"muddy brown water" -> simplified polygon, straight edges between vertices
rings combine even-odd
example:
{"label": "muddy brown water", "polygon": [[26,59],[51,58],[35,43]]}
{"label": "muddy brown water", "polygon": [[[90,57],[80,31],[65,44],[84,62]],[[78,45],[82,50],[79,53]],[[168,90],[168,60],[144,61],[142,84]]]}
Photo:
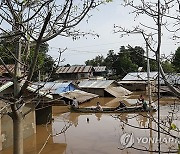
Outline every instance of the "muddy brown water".
{"label": "muddy brown water", "polygon": [[[132,154],[149,153],[131,149],[127,149],[125,145],[121,145],[126,141],[122,139],[122,135],[127,134],[125,135],[132,134],[133,136],[133,145],[137,148],[144,149],[157,150],[157,145],[156,141],[157,133],[148,129],[142,129],[150,126],[157,130],[157,125],[153,122],[148,120],[147,113],[127,114],[128,113],[120,114],[103,114],[99,113],[93,114],[86,114],[72,113],[68,112],[67,107],[53,107],[53,116],[54,120],[51,125],[44,126],[46,125],[37,126],[37,134],[34,135],[25,140],[24,145],[24,154],[36,154],[42,149],[41,153],[44,154],[117,154],[134,153]],[[97,98],[90,101],[81,105],[83,107],[91,106],[95,106],[98,100],[102,106],[113,107],[117,106],[119,100],[123,100],[127,104],[133,104],[137,101],[137,96],[132,96],[129,98]],[[173,98],[166,98],[161,101],[161,119],[165,118],[171,114],[169,112],[171,108],[170,104],[177,103],[175,104],[180,104],[180,101]],[[167,147],[173,146],[176,147],[177,145],[172,140],[172,143],[166,142],[161,144],[161,150],[168,151]],[[8,154],[12,153],[12,147],[7,149],[3,150],[0,154]],[[179,112],[177,112],[176,117],[178,122],[180,116]],[[140,127],[141,129],[126,125],[125,123],[131,124],[136,127]],[[64,128],[68,128],[64,133],[60,133]],[[156,118],[158,113],[153,113],[152,116]],[[150,141],[150,137],[155,138],[152,142]],[[167,135],[162,138],[168,139]],[[53,136],[49,136],[49,134],[53,134]],[[42,150],[43,145],[44,147]],[[126,148],[123,150],[121,149]]]}

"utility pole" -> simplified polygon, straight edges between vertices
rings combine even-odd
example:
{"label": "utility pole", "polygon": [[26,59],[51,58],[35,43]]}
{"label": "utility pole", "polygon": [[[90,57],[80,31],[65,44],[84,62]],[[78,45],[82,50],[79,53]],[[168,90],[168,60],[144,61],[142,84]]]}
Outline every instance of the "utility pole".
{"label": "utility pole", "polygon": [[158,15],[157,19],[158,33],[158,45],[156,53],[156,57],[158,69],[158,153],[160,154],[161,148],[160,137],[161,139],[160,128],[160,56],[161,40],[161,25],[162,27],[161,23],[162,19],[161,21],[161,15],[160,6],[161,8],[160,4],[160,0],[158,0],[157,9],[158,7],[158,13],[157,11]]}
{"label": "utility pole", "polygon": [[150,74],[150,70],[149,57],[148,43],[148,39],[146,39],[146,49],[147,63],[147,71],[148,85],[148,94],[149,102],[149,106],[151,106],[152,99],[151,92],[151,87]]}
{"label": "utility pole", "polygon": [[[151,88],[150,73],[150,69],[149,56],[148,41],[148,39],[146,39],[146,50],[147,64],[147,71],[148,85],[148,93],[149,107],[151,107],[152,99],[152,97],[151,92],[152,92]],[[149,123],[150,129],[150,138],[152,138],[152,128],[151,130],[152,126],[152,117],[151,119],[152,113],[150,113]],[[153,150],[153,145],[152,140],[150,140],[149,149],[152,150]]]}

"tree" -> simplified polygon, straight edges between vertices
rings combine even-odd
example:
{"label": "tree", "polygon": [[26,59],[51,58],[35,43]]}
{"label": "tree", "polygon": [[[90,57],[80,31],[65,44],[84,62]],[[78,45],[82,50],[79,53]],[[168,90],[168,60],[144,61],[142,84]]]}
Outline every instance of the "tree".
{"label": "tree", "polygon": [[[6,66],[7,63],[0,56],[0,61],[4,66],[7,70],[11,76],[14,84],[14,93],[12,97],[4,98],[0,98],[6,100],[7,104],[11,111],[7,113],[13,120],[13,134],[14,154],[23,154],[23,119],[31,110],[25,113],[22,112],[22,108],[26,105],[26,101],[22,97],[26,88],[32,80],[33,75],[36,70],[36,66],[38,61],[38,57],[40,53],[40,49],[42,44],[58,36],[71,37],[75,39],[88,34],[75,29],[76,26],[87,16],[89,11],[102,3],[101,1],[87,0],[79,2],[71,0],[58,1],[50,0],[33,1],[19,0],[5,0],[1,1],[0,8],[0,21],[1,26],[0,30],[1,36],[0,35],[1,45],[4,46],[7,44],[12,44],[13,48],[6,47],[6,56],[12,57],[15,64],[14,72],[11,72]],[[21,67],[25,67],[25,75],[23,76],[20,69]],[[32,48],[35,50],[31,53],[30,49]],[[21,80],[26,81],[21,85]],[[31,57],[29,62],[28,58]]]}
{"label": "tree", "polygon": [[[166,31],[173,34],[173,38],[174,40],[179,39],[178,33],[180,29],[176,26],[179,24],[179,10],[178,5],[179,7],[179,1],[174,0],[165,2],[167,1],[160,2],[162,1],[158,0],[159,1],[154,3],[152,2],[146,2],[142,1],[137,3],[136,4],[134,0],[130,1],[124,1],[124,6],[126,7],[130,7],[134,9],[133,13],[135,14],[136,18],[136,19],[141,15],[146,15],[149,19],[150,20],[154,22],[155,23],[151,25],[147,25],[144,23],[139,22],[139,25],[135,26],[134,28],[130,30],[121,26],[114,26],[115,28],[115,33],[121,33],[121,36],[123,36],[131,34],[141,34],[149,49],[155,54],[157,65],[158,72],[160,72],[168,87],[171,89],[172,93],[178,97],[180,97],[180,91],[168,83],[161,65],[161,58],[160,60],[161,48],[163,31],[161,30],[168,30]],[[175,12],[172,11],[175,10]]]}
{"label": "tree", "polygon": [[[133,63],[134,63],[140,67],[140,66],[144,66],[145,62],[145,60],[144,56],[145,52],[143,48],[138,46],[135,46],[134,48],[130,46],[127,47],[128,52],[130,52],[130,57]],[[145,66],[144,68],[146,68]]]}
{"label": "tree", "polygon": [[113,63],[117,60],[117,56],[114,52],[114,50],[109,50],[107,56],[104,60],[104,62],[108,69],[113,69]]}
{"label": "tree", "polygon": [[[15,62],[13,58],[13,57],[8,55],[6,51],[5,53],[6,48],[5,50],[4,46],[0,46],[0,54],[3,61],[7,64],[14,64]],[[9,48],[11,48],[10,46]]]}
{"label": "tree", "polygon": [[101,55],[99,55],[94,58],[95,59],[85,61],[85,63],[88,67],[88,65],[95,66],[102,66],[104,61],[104,57]]}
{"label": "tree", "polygon": [[[38,56],[38,64],[35,69],[40,71],[35,71],[32,78],[33,81],[37,81],[39,79],[38,75],[39,76],[38,72],[41,71],[41,75],[46,75],[44,74],[49,73],[53,70],[51,69],[54,68],[54,64],[55,62],[51,56],[47,54],[48,50],[49,50],[48,47],[49,45],[47,43],[43,43],[40,48]],[[13,48],[11,44],[6,44],[8,45],[3,44],[0,48],[0,53],[1,57],[5,64],[15,64],[15,61],[13,57],[12,56],[8,56],[8,53],[3,51],[6,51],[6,49],[10,50],[14,49]],[[30,52],[28,58],[28,59],[22,55],[22,60],[25,64],[28,60],[28,63],[30,63],[34,53],[34,48],[32,48],[34,47],[30,48]]]}
{"label": "tree", "polygon": [[119,75],[120,79],[122,79],[127,73],[137,71],[138,65],[134,63],[133,62],[130,55],[131,54],[128,49],[127,49],[123,46],[121,46],[119,53],[118,53],[116,61],[114,61],[113,66],[113,67],[116,71],[116,74]]}
{"label": "tree", "polygon": [[175,52],[175,53],[173,57],[172,64],[174,65],[175,69],[179,74],[180,70],[180,48],[179,46]]}
{"label": "tree", "polygon": [[[174,135],[173,134],[170,130],[175,129],[174,124],[173,126],[172,120],[174,117],[174,111],[172,111],[173,116],[169,119],[169,115],[166,120],[170,121],[165,124],[160,120],[160,86],[159,81],[160,77],[160,73],[165,83],[171,91],[176,97],[180,98],[180,90],[174,86],[174,85],[167,81],[164,71],[162,67],[162,63],[160,55],[161,55],[161,48],[163,36],[163,30],[167,30],[167,32],[174,34],[173,39],[179,39],[178,33],[179,31],[179,4],[180,4],[178,0],[164,1],[159,0],[157,1],[146,1],[124,0],[124,1],[123,5],[126,7],[130,7],[135,15],[135,20],[139,18],[138,17],[142,16],[146,16],[146,20],[148,18],[149,21],[153,21],[153,23],[151,24],[142,22],[138,22],[138,24],[131,29],[128,29],[121,26],[115,26],[115,32],[117,33],[121,33],[121,37],[122,36],[133,34],[141,34],[141,35],[144,39],[144,41],[149,49],[154,53],[155,57],[154,61],[156,61],[157,68],[158,72],[158,91],[157,95],[158,111],[157,119],[155,119],[151,116],[148,116],[149,120],[154,120],[157,125],[157,130],[150,127],[148,129],[158,132],[158,150],[154,151],[155,152],[161,153],[160,137],[161,133],[174,137],[175,139],[179,138],[178,136]],[[152,152],[147,149],[138,149],[134,147],[132,147],[138,150],[139,150],[147,151]],[[177,153],[180,149],[174,149]],[[171,150],[167,152],[173,152],[172,148]],[[179,134],[179,130],[175,130],[178,132]],[[152,58],[146,57],[150,59]]]}
{"label": "tree", "polygon": [[166,59],[163,63],[162,61],[162,66],[165,73],[171,73],[175,72],[174,65],[173,67],[172,63],[167,60]]}
{"label": "tree", "polygon": [[[143,48],[139,46],[131,47],[129,44],[127,47],[123,46],[120,47],[120,50],[118,54],[115,53],[114,50],[109,50],[107,55],[105,58],[102,56],[97,56],[93,59],[92,60],[88,60],[84,63],[87,65],[97,66],[100,65],[104,65],[108,68],[107,69],[115,70],[117,76],[116,79],[122,79],[127,73],[132,72],[137,72],[138,68],[139,67],[143,67],[145,71],[146,69],[146,57],[144,56],[145,52]],[[156,71],[157,71],[157,66],[154,60],[150,60],[151,70]]]}
{"label": "tree", "polygon": [[[43,43],[40,47],[40,48],[37,60],[37,64],[35,68],[37,71],[36,70],[33,74],[32,80],[35,81],[37,81],[42,78],[43,79],[45,78],[47,74],[54,73],[50,76],[54,76],[55,70],[55,62],[51,56],[47,54],[48,50],[49,50],[48,47],[49,45],[47,43]],[[22,59],[22,61],[30,61],[27,63],[30,63],[32,58],[33,58],[34,50],[34,48],[31,48],[30,51],[30,55],[29,53],[28,59]]]}

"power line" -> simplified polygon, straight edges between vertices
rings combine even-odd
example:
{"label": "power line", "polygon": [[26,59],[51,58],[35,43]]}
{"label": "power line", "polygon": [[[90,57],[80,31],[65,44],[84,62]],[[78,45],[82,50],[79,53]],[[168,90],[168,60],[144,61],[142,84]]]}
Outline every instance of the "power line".
{"label": "power line", "polygon": [[[119,52],[119,50],[121,46],[125,46],[126,45],[121,45],[126,42],[131,42],[131,41],[135,42],[137,40],[132,39],[134,40],[123,41],[119,42],[118,40],[118,42],[114,42],[99,44],[85,46],[81,46],[73,48],[67,48],[67,52],[63,53],[66,54],[66,53],[68,54],[70,53],[74,55],[85,54],[103,54],[108,53],[109,50],[114,50],[115,53]],[[103,46],[111,45],[114,44],[119,44],[119,46],[117,47],[100,48],[96,49],[84,50],[79,50],[77,49],[84,48],[94,47]],[[57,50],[60,51],[58,50],[63,50],[63,48],[51,46],[48,46],[50,50],[49,52],[56,52]],[[173,44],[169,42],[165,43],[166,42],[162,43],[162,45],[166,45]],[[137,46],[141,46],[141,47],[145,46],[144,40],[142,44],[141,42],[141,45],[137,45]]]}
{"label": "power line", "polygon": [[[121,43],[123,42],[117,42],[115,43],[109,43],[96,45],[86,46],[77,47],[73,48],[68,48],[68,50],[75,51],[85,52],[89,52],[89,50],[83,51],[85,50],[76,50],[80,48],[92,47],[101,46],[113,44]],[[59,47],[49,46],[50,49],[58,49],[58,50],[63,48],[61,47]],[[162,43],[162,45],[168,45],[173,43]],[[145,43],[141,43],[144,45],[145,45]],[[100,50],[104,50],[102,49],[97,49]],[[123,45],[122,44],[122,46],[123,46]],[[120,48],[120,47],[119,46],[119,48]],[[92,50],[91,49],[91,51],[92,51]]]}

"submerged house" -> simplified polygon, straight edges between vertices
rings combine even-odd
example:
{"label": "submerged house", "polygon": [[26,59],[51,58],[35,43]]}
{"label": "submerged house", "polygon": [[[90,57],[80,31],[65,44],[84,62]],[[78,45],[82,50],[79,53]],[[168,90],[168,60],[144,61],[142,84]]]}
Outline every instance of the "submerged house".
{"label": "submerged house", "polygon": [[36,108],[36,123],[39,124],[46,124],[47,122],[47,120],[51,120],[52,112],[52,106],[57,106],[66,105],[66,103],[59,94],[65,92],[67,92],[75,90],[77,88],[71,83],[73,82],[64,82],[66,83],[60,82],[36,82],[31,85],[31,88],[35,89],[36,91],[44,93],[46,95],[51,95],[52,97],[52,99],[50,101],[46,100],[40,102]]}
{"label": "submerged house", "polygon": [[[11,80],[11,78],[8,71],[7,71],[3,65],[0,65],[0,85],[2,85],[6,83],[6,82]],[[5,66],[8,68],[12,73],[14,69],[14,65],[12,64],[10,64]]]}
{"label": "submerged house", "polygon": [[[36,133],[36,125],[35,106],[35,98],[39,97],[43,99],[45,96],[48,100],[52,98],[52,96],[50,95],[44,95],[44,93],[37,93],[33,88],[29,87],[27,87],[26,91],[25,91],[23,96],[25,96],[25,101],[27,101],[22,111],[23,113],[27,112],[31,110],[24,118],[24,123],[23,121],[24,127],[24,138],[25,138],[29,137],[35,133]],[[6,114],[4,114],[0,119],[0,131],[1,135],[0,146],[1,149],[4,149],[12,145],[13,137],[13,126],[12,119]],[[1,86],[0,89],[0,96],[4,97],[8,97],[13,95],[13,82],[9,81]],[[2,100],[0,100],[0,102],[1,114],[6,113],[11,110],[9,105]]]}
{"label": "submerged house", "polygon": [[[49,103],[52,105],[65,105],[65,102],[61,100],[60,94],[66,92],[74,91],[74,90],[78,88],[71,82],[36,82],[31,85],[32,88],[37,89],[39,88],[41,92],[52,95],[53,96],[53,100]],[[44,102],[47,103],[49,102]]]}
{"label": "submerged house", "polygon": [[[129,73],[119,82],[118,83],[120,84],[125,88],[132,91],[148,91],[148,81],[147,72],[132,72],[134,73]],[[180,75],[173,73],[165,73],[166,80],[172,85],[177,88],[179,88],[180,86]],[[157,93],[158,91],[158,72],[150,72],[150,80],[152,93]],[[170,90],[165,83],[160,73],[160,93],[163,95],[171,95],[171,91]]]}
{"label": "submerged house", "polygon": [[[176,88],[180,88],[180,75],[176,73],[165,73],[165,77],[168,83],[169,83],[175,87]],[[160,76],[160,93],[163,95],[172,95],[172,92],[171,91],[165,83],[164,79]],[[157,84],[158,86],[158,81],[156,81],[156,86]],[[156,93],[157,91],[157,86],[156,87]]]}
{"label": "submerged house", "polygon": [[59,67],[56,72],[56,76],[58,77],[55,77],[59,80],[75,80],[88,79],[93,76],[94,68],[91,66],[71,66],[67,67]]}
{"label": "submerged house", "polygon": [[100,76],[105,77],[107,73],[106,66],[97,66],[92,68],[94,68],[93,76],[96,77]]}
{"label": "submerged house", "polygon": [[[120,82],[117,82],[122,85],[125,88],[131,91],[146,91],[148,87],[148,81],[147,72],[130,72],[132,73],[128,73]],[[152,92],[155,92],[155,86],[157,78],[158,73],[156,72],[150,72],[150,80],[152,87]]]}
{"label": "submerged house", "polygon": [[[5,65],[0,65],[0,76],[9,76],[9,73],[4,66]],[[9,64],[5,66],[8,68],[12,73],[14,70],[14,64]]]}
{"label": "submerged house", "polygon": [[[0,85],[2,85],[6,83],[7,82],[12,80],[12,78],[9,72],[8,72],[4,66],[5,65],[0,65]],[[10,72],[14,72],[14,69],[15,65],[13,64],[7,64],[6,66]],[[21,73],[24,74],[25,74],[25,72],[24,68],[21,68]]]}
{"label": "submerged house", "polygon": [[114,80],[88,80],[86,81],[81,81],[78,85],[81,89],[87,92],[91,93],[96,94],[102,97],[118,97],[128,95],[132,93],[128,90],[122,87]]}
{"label": "submerged house", "polygon": [[77,89],[77,90],[72,91],[59,94],[64,98],[62,99],[64,99],[71,102],[75,96],[75,98],[76,98],[79,104],[81,104],[90,100],[94,98],[99,97],[99,95],[94,94],[83,91]]}
{"label": "submerged house", "polygon": [[73,81],[68,81],[70,82],[45,82],[47,83],[42,82],[33,84],[32,86],[37,89],[38,88],[37,85],[40,87],[40,86],[44,86],[39,90],[47,94],[51,94],[53,96],[53,100],[49,103],[54,106],[65,105],[69,104],[69,100],[71,102],[75,96],[76,98],[79,103],[82,103],[92,99],[96,97],[98,97],[99,96],[94,94],[88,93],[77,89],[79,88],[71,82]]}

